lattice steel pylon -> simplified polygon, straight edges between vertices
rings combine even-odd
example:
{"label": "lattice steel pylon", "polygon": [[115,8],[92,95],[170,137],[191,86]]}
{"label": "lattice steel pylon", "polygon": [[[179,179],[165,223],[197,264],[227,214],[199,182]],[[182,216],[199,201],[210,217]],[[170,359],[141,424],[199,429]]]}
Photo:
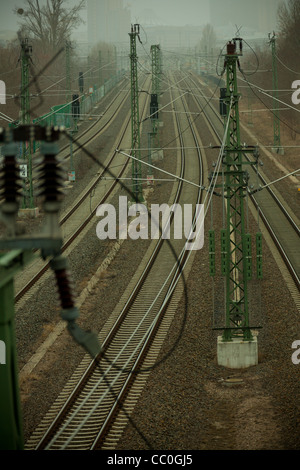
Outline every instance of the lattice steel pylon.
{"label": "lattice steel pylon", "polygon": [[[225,327],[223,331],[223,341],[231,341],[233,337],[242,336],[245,341],[253,340],[249,322],[248,291],[248,281],[251,271],[251,265],[249,268],[249,242],[251,246],[251,239],[245,228],[245,198],[247,193],[248,175],[243,166],[249,163],[244,157],[245,152],[254,152],[253,148],[242,148],[240,138],[239,107],[239,96],[237,85],[237,66],[239,66],[239,57],[242,53],[242,40],[238,38],[227,44],[227,52],[225,56],[226,82],[227,80],[226,93],[223,99],[227,109],[226,124],[228,123],[226,138],[222,163],[224,167],[222,171],[224,180],[222,185],[226,211],[225,228],[221,232],[222,256],[222,273],[225,277]],[[237,45],[239,41],[241,51],[237,52]],[[257,160],[252,162],[249,164],[257,164]]]}
{"label": "lattice steel pylon", "polygon": [[153,143],[156,148],[159,148],[158,120],[158,113],[160,98],[160,84],[161,62],[161,54],[160,45],[151,45],[150,51],[151,53],[152,82],[152,98],[155,105],[152,112],[150,109],[151,115],[153,139]]}
{"label": "lattice steel pylon", "polygon": [[66,70],[66,103],[70,103],[71,101],[72,96],[71,83],[71,42],[67,40],[65,44],[65,50]]}
{"label": "lattice steel pylon", "polygon": [[135,203],[143,202],[144,201],[141,182],[142,174],[141,168],[140,133],[139,104],[138,78],[137,69],[137,59],[136,38],[139,38],[140,30],[139,24],[135,24],[131,26],[131,32],[129,33],[130,39],[130,50],[131,72],[131,114],[132,150],[132,156],[136,158],[132,158],[132,181],[133,199]]}
{"label": "lattice steel pylon", "polygon": [[278,89],[278,75],[277,68],[276,45],[276,36],[274,31],[272,38],[270,33],[269,36],[272,53],[272,75],[273,91],[274,123],[274,146],[272,150],[277,153],[282,153],[284,149],[281,149],[280,123],[279,114]]}
{"label": "lattice steel pylon", "polygon": [[161,60],[160,59],[161,54],[160,45],[151,45],[150,52],[151,52],[152,72],[152,93],[159,95],[159,91],[160,87]]}
{"label": "lattice steel pylon", "polygon": [[[22,125],[30,124],[30,103],[29,80],[29,65],[32,53],[32,47],[29,43],[27,37],[21,41],[21,116],[20,121]],[[27,145],[25,141],[22,144],[22,156],[27,169],[27,177],[25,178],[24,193],[22,201],[22,208],[34,208],[33,197],[32,166],[32,143],[30,140]]]}
{"label": "lattice steel pylon", "polygon": [[102,53],[100,49],[98,52],[98,87],[100,88],[101,86],[103,81],[102,76]]}

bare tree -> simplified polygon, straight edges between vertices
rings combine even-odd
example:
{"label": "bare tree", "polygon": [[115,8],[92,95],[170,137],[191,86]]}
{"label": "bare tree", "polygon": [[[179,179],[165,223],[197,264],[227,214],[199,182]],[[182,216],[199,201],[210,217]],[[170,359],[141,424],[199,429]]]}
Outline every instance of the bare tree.
{"label": "bare tree", "polygon": [[113,45],[103,42],[98,42],[91,50],[90,57],[91,61],[96,67],[98,75],[99,75],[99,50],[101,53],[101,70],[102,82],[109,78],[116,73],[115,49]]}
{"label": "bare tree", "polygon": [[42,6],[40,0],[26,0],[26,5],[24,9],[19,8],[15,8],[14,11],[20,18],[21,24],[20,32],[22,36],[28,36],[39,40],[45,48],[50,49],[54,52],[59,48],[64,46],[65,42],[70,36],[71,32],[83,22],[80,16],[80,12],[84,4],[84,0],[80,0],[80,3],[69,9],[64,6],[68,0],[48,0]]}
{"label": "bare tree", "polygon": [[288,52],[299,54],[300,50],[299,30],[300,26],[300,0],[288,0],[280,5],[278,11],[278,22],[280,30],[280,47],[282,50],[285,49],[285,53]]}
{"label": "bare tree", "polygon": [[202,34],[201,40],[200,38],[199,49],[203,52],[207,52],[205,53],[211,54],[214,50],[216,46],[216,34],[212,25],[207,23],[203,29]]}

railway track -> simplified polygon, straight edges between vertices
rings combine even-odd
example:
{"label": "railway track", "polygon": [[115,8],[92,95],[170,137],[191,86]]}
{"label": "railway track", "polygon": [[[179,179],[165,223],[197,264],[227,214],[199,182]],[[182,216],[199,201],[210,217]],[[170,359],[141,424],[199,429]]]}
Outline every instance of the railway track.
{"label": "railway track", "polygon": [[[184,249],[184,241],[175,239],[170,243],[161,237],[158,241],[153,240],[141,268],[129,286],[130,296],[127,291],[120,302],[121,307],[116,309],[112,316],[115,320],[102,340],[102,353],[92,362],[86,357],[46,417],[26,444],[27,449],[102,449],[113,448],[121,434],[149,372],[154,366],[164,333],[160,327],[168,328],[174,312],[168,310],[172,301],[168,294],[172,291],[175,283],[179,282],[182,267],[186,261],[187,253]],[[178,132],[179,146],[181,150],[178,165],[181,178],[192,180],[199,179],[199,186],[202,184],[203,172],[200,147],[196,133],[192,126],[188,135],[181,135],[181,130],[190,121],[188,116],[184,113],[176,115],[175,122]],[[199,204],[202,197],[200,187],[191,186],[179,180],[174,186],[169,203],[188,203]],[[188,146],[188,140],[196,144],[197,149],[186,153],[183,146]],[[186,111],[183,100],[180,105],[180,110]]]}
{"label": "railway track", "polygon": [[[63,233],[64,242],[62,248],[62,253],[71,247],[74,242],[88,225],[95,215],[96,210],[99,204],[103,204],[116,187],[120,178],[125,174],[130,159],[122,157],[114,151],[106,160],[102,165],[103,167],[80,196],[74,204],[61,218],[60,223]],[[30,291],[43,277],[49,269],[49,262],[44,262],[39,259],[36,263],[32,264],[26,271],[26,273],[16,277],[16,281],[17,293],[15,297],[16,310],[28,300],[28,296],[32,295]],[[104,132],[111,121],[116,118],[121,105],[125,103],[126,99],[122,99],[112,114],[96,133],[90,134],[90,129],[88,130],[89,136],[84,142],[80,140],[78,144],[80,148],[86,146],[92,140]],[[115,146],[118,147],[127,135],[130,124],[130,114],[128,113],[116,142]],[[104,176],[113,174],[115,178],[110,184],[106,191],[102,191],[99,185]],[[91,209],[91,202],[87,198],[93,193],[94,205]],[[142,113],[145,114],[147,101],[148,100],[144,99]],[[114,161],[116,169],[108,170]],[[22,287],[18,287],[18,280],[23,284]],[[73,215],[74,223],[69,223]]]}
{"label": "railway track", "polygon": [[[113,449],[122,433],[147,378],[148,372],[152,369],[158,354],[161,340],[157,341],[157,335],[164,336],[160,327],[168,317],[168,309],[170,302],[168,295],[182,268],[186,254],[180,257],[181,249],[176,240],[172,241],[172,251],[169,244],[161,239],[155,244],[155,249],[147,254],[148,261],[142,271],[133,280],[133,289],[128,298],[123,298],[123,305],[119,312],[113,312],[114,322],[101,341],[103,349],[100,355],[92,362],[86,357],[58,399],[27,443],[25,448],[32,449]],[[181,149],[181,178],[195,180],[195,170],[190,174],[186,174],[187,168],[185,161],[184,147],[192,147],[183,138],[182,130],[194,128],[186,112],[187,108],[182,103],[175,118],[180,140],[179,145]],[[211,116],[205,116],[220,142],[224,125],[221,119],[217,130]],[[170,278],[170,258],[174,262],[174,258],[180,259],[174,277]],[[173,203],[182,199],[183,183],[179,181]],[[266,205],[262,205],[260,200],[260,213],[262,217],[267,212]],[[190,200],[192,190],[190,186],[186,196]],[[200,154],[200,145],[196,143],[198,158]],[[270,193],[273,206],[277,202]],[[254,174],[249,177],[254,181],[258,175]],[[193,135],[194,143],[199,140]],[[203,107],[199,100],[198,106]],[[280,209],[283,214],[288,212]],[[166,326],[170,324],[172,313],[170,319]],[[165,279],[170,279],[166,284]]]}
{"label": "railway track", "polygon": [[[123,90],[119,90],[101,115],[97,117],[91,125],[81,133],[76,139],[69,136],[67,130],[65,133],[68,140],[71,138],[75,146],[73,153],[74,157],[78,151],[79,152],[81,148],[88,145],[92,141],[95,136],[98,136],[105,132],[109,126],[117,116],[117,112],[127,100],[130,91],[129,89],[125,94]],[[66,164],[70,158],[70,143],[67,143],[60,148],[59,157],[63,166]],[[32,170],[33,174],[33,185],[36,184],[36,172],[38,171],[40,156],[41,156],[38,149],[33,155],[33,166]],[[125,79],[123,79],[119,85],[118,88],[124,85]],[[94,133],[94,128],[98,126],[100,122],[100,128]],[[4,199],[0,199],[0,205],[3,200]],[[101,105],[101,101],[97,106],[97,107]]]}
{"label": "railway track", "polygon": [[[298,291],[300,284],[300,260],[299,256],[300,242],[300,229],[287,209],[277,196],[270,186],[267,187],[262,191],[257,183],[257,179],[262,187],[268,183],[261,171],[257,172],[249,165],[248,171],[250,176],[249,185],[253,184],[257,186],[256,190],[250,191],[250,197],[273,240],[282,257],[293,280]],[[206,103],[205,108],[205,115],[213,132],[217,137],[221,143],[221,137],[224,130],[224,125],[221,117],[213,105],[204,98]],[[191,79],[192,83],[203,97],[203,92],[194,79]],[[203,106],[197,96],[193,96],[201,110]],[[249,155],[245,153],[245,157],[249,162],[250,158]]]}

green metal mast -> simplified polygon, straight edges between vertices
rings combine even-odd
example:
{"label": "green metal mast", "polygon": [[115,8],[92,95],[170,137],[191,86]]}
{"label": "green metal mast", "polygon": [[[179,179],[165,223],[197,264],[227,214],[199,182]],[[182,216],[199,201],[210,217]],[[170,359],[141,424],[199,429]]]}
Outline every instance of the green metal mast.
{"label": "green metal mast", "polygon": [[252,127],[253,125],[253,120],[252,105],[251,94],[250,96],[251,90],[249,86],[248,91],[248,125]]}
{"label": "green metal mast", "polygon": [[282,153],[282,149],[280,150],[281,145],[280,128],[279,110],[278,93],[278,75],[277,68],[276,45],[276,36],[274,32],[272,38],[270,33],[269,36],[272,53],[272,60],[273,82],[273,96],[274,118],[274,146],[272,150],[277,153]]}
{"label": "green metal mast", "polygon": [[[151,57],[152,83],[152,87],[150,109],[150,118],[152,125],[152,130],[149,134],[149,154],[150,156],[149,161],[150,165],[152,163],[151,158],[152,148],[158,150],[160,146],[159,141],[159,134],[158,129],[159,125],[158,112],[159,106],[160,84],[160,69],[161,65],[160,56],[160,45],[151,45],[150,49]],[[153,177],[153,170],[149,166],[147,171],[149,176]]]}
{"label": "green metal mast", "polygon": [[98,73],[98,86],[100,89],[103,80],[102,79],[102,55],[101,50],[99,50],[98,55],[98,64],[99,68]]}
{"label": "green metal mast", "polygon": [[106,79],[108,82],[111,78],[112,74],[112,53],[110,47],[111,46],[108,46],[107,53],[107,57],[106,74],[107,78]]}
{"label": "green metal mast", "polygon": [[132,156],[136,158],[132,160],[132,183],[134,198],[134,202],[138,203],[144,201],[142,190],[141,178],[142,176],[141,166],[140,135],[139,103],[138,86],[137,61],[136,42],[136,37],[139,37],[140,29],[138,24],[131,25],[131,32],[129,33],[130,39],[130,50],[131,72],[131,120],[132,142]]}
{"label": "green metal mast", "polygon": [[[225,277],[225,327],[223,333],[223,341],[231,341],[233,337],[242,335],[245,341],[253,340],[249,323],[248,298],[248,281],[251,277],[251,267],[249,267],[251,244],[250,234],[246,234],[245,225],[245,199],[248,183],[247,174],[242,168],[247,163],[243,157],[243,153],[254,150],[242,149],[240,138],[239,107],[240,96],[237,86],[237,65],[239,65],[239,57],[242,53],[242,40],[238,38],[227,44],[227,53],[225,57],[225,65],[227,77],[226,97],[223,99],[227,107],[226,126],[229,118],[223,157],[223,164],[224,182],[223,187],[226,210],[226,226],[221,233],[222,257],[222,273]],[[240,42],[240,53],[237,52],[237,42]]]}
{"label": "green metal mast", "polygon": [[23,450],[23,437],[22,414],[21,410],[18,373],[18,365],[16,348],[15,327],[14,290],[14,275],[23,269],[25,265],[32,261],[33,257],[30,252],[24,252],[20,250],[12,250],[10,253],[0,255],[0,338],[1,346],[4,346],[4,357],[0,353],[0,420],[0,450]]}
{"label": "green metal mast", "polygon": [[[158,108],[159,106],[160,82],[160,46],[158,45],[152,45],[150,49],[151,53],[152,69],[152,94],[156,97],[157,103]],[[153,132],[157,134],[158,120],[158,116],[156,115],[151,117],[153,125]]]}
{"label": "green metal mast", "polygon": [[67,40],[65,44],[65,50],[66,70],[66,103],[70,103],[71,101],[72,94],[71,89],[71,45],[70,41]]}
{"label": "green metal mast", "polygon": [[[21,413],[15,331],[14,326],[15,317],[14,304],[14,283],[13,279],[16,273],[32,260],[33,256],[30,252],[19,249],[13,249],[6,253],[2,253],[5,248],[1,245],[0,264],[0,450],[21,450],[23,446],[22,418]],[[6,226],[6,235],[10,243],[14,237],[16,232],[16,224],[19,205],[18,199],[19,193],[19,174],[17,160],[19,145],[8,136],[2,148],[4,161],[0,181],[3,200],[0,208],[2,220]],[[22,124],[18,128],[18,132],[22,131]],[[28,132],[26,136],[23,141],[28,140]]]}
{"label": "green metal mast", "polygon": [[[30,104],[29,81],[29,65],[32,53],[32,46],[28,42],[27,37],[21,41],[21,118],[20,120],[22,125],[30,124]],[[32,165],[32,142],[28,141],[28,148],[25,141],[22,144],[22,154],[27,175],[25,178],[24,193],[22,200],[22,208],[34,208],[33,199]]]}
{"label": "green metal mast", "polygon": [[160,75],[160,45],[151,45],[150,52],[151,50],[152,71],[152,93],[159,95],[160,82],[159,77],[160,79],[159,73]]}
{"label": "green metal mast", "polygon": [[[35,125],[21,125],[16,129],[3,130],[0,137],[0,142],[4,144],[2,148],[3,156],[3,166],[0,177],[1,197],[0,216],[6,228],[0,239],[0,450],[22,450],[24,445],[18,373],[15,321],[14,275],[39,256],[44,259],[51,257],[49,264],[55,275],[61,302],[61,316],[67,323],[69,331],[74,340],[84,346],[94,359],[100,352],[100,346],[96,335],[89,332],[84,332],[76,323],[79,312],[74,302],[72,290],[67,271],[67,260],[61,255],[62,237],[59,220],[59,213],[61,205],[61,191],[63,184],[57,156],[59,149],[56,143],[61,132],[57,127],[53,128]],[[30,134],[35,141],[44,141],[40,151],[43,156],[40,175],[42,179],[40,186],[42,190],[44,218],[44,224],[41,232],[33,233],[18,233],[17,221],[19,205],[19,181],[20,175],[18,170],[17,157],[19,149],[19,142],[27,141]]]}

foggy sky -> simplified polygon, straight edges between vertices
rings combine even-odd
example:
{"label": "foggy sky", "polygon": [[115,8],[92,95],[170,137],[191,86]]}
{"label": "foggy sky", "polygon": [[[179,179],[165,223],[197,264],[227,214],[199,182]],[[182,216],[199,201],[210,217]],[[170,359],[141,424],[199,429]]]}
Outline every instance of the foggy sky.
{"label": "foggy sky", "polygon": [[258,30],[262,30],[259,25],[261,15],[268,16],[275,30],[276,28],[276,22],[275,18],[278,4],[280,0],[150,0],[124,0],[124,4],[130,7],[132,15],[132,21],[141,23],[148,18],[157,20],[157,24],[180,26],[191,25],[195,26],[210,23],[218,27],[238,24],[239,27],[250,28],[255,29],[256,24]]}
{"label": "foggy sky", "polygon": [[[215,23],[215,19],[210,17],[210,11],[209,6],[214,0],[124,0],[124,6],[128,5],[131,11],[132,22],[141,22],[150,18],[156,21],[156,24],[180,26],[189,25],[202,25],[210,22]],[[222,11],[229,10],[232,17],[233,24],[235,24],[235,14],[239,13],[238,21],[239,25],[247,26],[247,18],[256,8],[256,3],[248,0],[219,0],[220,9],[216,10],[221,12],[216,15],[219,22],[223,19]],[[13,7],[23,7],[26,0],[0,0],[0,30],[18,30],[17,18],[12,11]],[[78,3],[78,0],[69,0],[66,4],[67,7]],[[260,0],[261,5],[266,2],[270,5],[270,0]],[[81,25],[80,30],[84,29],[86,25]],[[228,5],[234,5],[234,7],[228,9]]]}
{"label": "foggy sky", "polygon": [[188,24],[193,25],[199,25],[209,22],[209,0],[133,0],[129,1],[123,3],[130,5],[132,15],[132,19],[134,22],[143,18],[143,13],[147,9],[152,10],[159,20],[160,24],[183,26]]}
{"label": "foggy sky", "polygon": [[[0,0],[0,30],[8,30],[17,31],[18,27],[19,28],[17,15],[12,12],[15,7],[23,9],[26,4],[26,0]],[[78,0],[69,0],[65,2],[67,8],[79,3]],[[43,4],[43,0],[41,0],[39,4]]]}
{"label": "foggy sky", "polygon": [[[0,30],[14,30],[18,27],[17,26],[16,18],[12,11],[15,5],[15,1],[4,0],[0,0],[0,9],[1,13],[0,18]],[[21,0],[19,5],[23,5],[23,0]]]}

